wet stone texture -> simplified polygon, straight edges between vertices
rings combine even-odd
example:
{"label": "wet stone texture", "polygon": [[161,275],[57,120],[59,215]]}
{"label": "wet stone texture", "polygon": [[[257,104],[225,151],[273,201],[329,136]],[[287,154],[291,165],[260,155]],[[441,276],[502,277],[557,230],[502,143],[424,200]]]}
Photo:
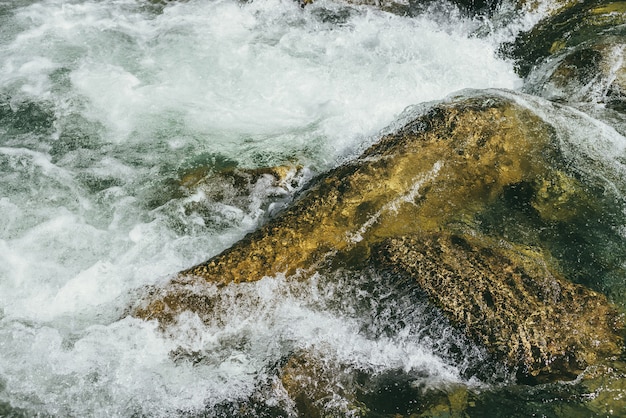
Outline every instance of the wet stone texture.
{"label": "wet stone texture", "polygon": [[525,91],[553,100],[570,103],[586,102],[603,104],[612,109],[622,112],[626,109],[626,69],[624,62],[626,43],[626,2],[614,2],[602,0],[588,0],[580,2],[567,3],[554,14],[541,22],[528,32],[518,37],[514,43],[504,47],[508,54],[516,60],[516,66],[519,74],[526,78]]}
{"label": "wet stone texture", "polygon": [[445,390],[433,388],[425,388],[416,383],[415,377],[403,370],[391,370],[376,374],[362,372],[343,365],[330,362],[312,352],[299,352],[290,357],[281,370],[277,384],[286,392],[293,401],[297,416],[314,418],[319,417],[406,417],[461,416],[469,405],[467,388],[462,385],[451,384]]}
{"label": "wet stone texture", "polygon": [[590,364],[595,364],[599,359],[619,354],[621,342],[614,332],[617,327],[615,310],[611,308],[604,296],[568,281],[550,267],[542,253],[525,248],[502,246],[490,242],[485,237],[465,236],[458,234],[433,233],[391,239],[381,245],[381,250],[377,252],[380,264],[399,274],[413,277],[453,322],[463,326],[468,334],[491,349],[503,360],[514,367],[519,367],[518,376],[522,382],[537,383],[548,377],[573,378]]}
{"label": "wet stone texture", "polygon": [[[386,136],[356,159],[319,178],[289,206],[267,224],[222,253],[204,263],[179,273],[168,285],[147,295],[132,313],[138,317],[157,320],[166,328],[182,311],[192,311],[208,321],[213,308],[203,289],[250,281],[276,275],[305,276],[321,266],[357,269],[373,265],[416,280],[455,325],[492,352],[529,383],[576,377],[585,367],[619,354],[622,347],[617,313],[605,297],[585,287],[572,284],[562,275],[559,262],[543,245],[540,234],[529,232],[525,242],[512,241],[497,228],[484,229],[482,216],[498,208],[503,220],[534,219],[527,225],[541,229],[591,216],[583,180],[569,173],[552,128],[530,111],[495,92],[459,98],[436,105],[394,133]],[[501,205],[503,199],[517,204]]]}

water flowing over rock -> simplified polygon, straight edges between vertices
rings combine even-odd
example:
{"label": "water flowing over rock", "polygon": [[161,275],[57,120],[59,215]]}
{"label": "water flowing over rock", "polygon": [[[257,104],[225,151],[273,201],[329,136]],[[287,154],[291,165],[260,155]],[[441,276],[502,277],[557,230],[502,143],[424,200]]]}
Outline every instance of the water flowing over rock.
{"label": "water flowing over rock", "polygon": [[529,92],[552,100],[570,103],[588,102],[605,105],[610,108],[623,112],[626,107],[626,68],[624,64],[624,57],[626,42],[626,3],[601,0],[565,3],[528,32],[519,36],[509,47],[510,54],[515,58],[520,75],[527,78],[524,89]]}
{"label": "water flowing over rock", "polygon": [[624,3],[617,0],[312,0],[0,0],[0,403],[0,417],[378,417],[564,417],[621,416],[626,409],[626,354],[622,321],[626,316],[626,120],[624,92]]}
{"label": "water flowing over rock", "polygon": [[305,276],[318,269],[335,268],[359,269],[368,266],[391,269],[416,281],[451,320],[529,381],[573,378],[584,368],[622,352],[618,314],[605,297],[585,287],[568,282],[560,273],[561,266],[540,240],[520,243],[508,239],[504,230],[482,228],[482,217],[497,212],[516,223],[521,215],[538,223],[535,228],[566,224],[590,216],[590,188],[574,186],[586,180],[570,170],[553,127],[514,100],[514,94],[493,92],[462,95],[429,107],[393,133],[387,135],[357,158],[320,177],[282,213],[229,249],[206,262],[181,272],[163,289],[156,289],[133,314],[146,319],[156,319],[165,327],[175,321],[180,312],[191,311],[206,319],[211,318],[211,298],[204,288],[253,281],[274,275]]}
{"label": "water flowing over rock", "polygon": [[[133,314],[146,319],[157,319],[164,328],[175,322],[180,313],[191,310],[205,320],[211,317],[214,301],[206,286],[247,282],[278,275],[305,277],[317,271],[341,268],[355,270],[371,267],[417,284],[448,319],[515,373],[520,383],[534,384],[581,377],[575,387],[581,400],[586,392],[600,391],[603,395],[586,404],[597,413],[622,407],[623,331],[620,314],[605,296],[589,288],[601,289],[602,274],[624,276],[623,250],[610,257],[601,251],[603,234],[609,247],[621,246],[618,229],[622,204],[604,186],[580,171],[564,150],[556,128],[509,93],[488,92],[463,95],[423,109],[419,115],[386,136],[356,159],[313,181],[294,203],[270,222],[218,256],[178,274],[164,289],[154,289]],[[624,2],[584,1],[551,3],[549,17],[502,49],[517,61],[517,71],[525,79],[524,92],[579,107],[591,104],[624,113],[626,78],[624,67]],[[342,415],[367,416],[370,395],[365,388],[373,379],[328,363],[311,352],[293,354],[279,371],[280,386],[293,401],[299,414],[309,416]],[[421,404],[422,416],[478,411],[497,391],[482,398],[462,387],[439,396],[411,393]],[[409,14],[426,6],[410,2],[351,2],[375,5],[396,14]],[[490,14],[500,2],[456,2],[457,6],[471,13]],[[552,396],[560,388],[541,387]],[[531,8],[540,5],[523,2],[517,6]]]}
{"label": "water flowing over rock", "polygon": [[[394,14],[412,16],[417,16],[429,7],[437,3],[432,0],[344,0],[345,3],[355,5],[364,5],[373,6]],[[465,14],[472,15],[490,15],[500,4],[502,0],[453,0],[444,6],[445,7],[452,5],[456,7]],[[314,3],[315,0],[298,0],[302,7]]]}

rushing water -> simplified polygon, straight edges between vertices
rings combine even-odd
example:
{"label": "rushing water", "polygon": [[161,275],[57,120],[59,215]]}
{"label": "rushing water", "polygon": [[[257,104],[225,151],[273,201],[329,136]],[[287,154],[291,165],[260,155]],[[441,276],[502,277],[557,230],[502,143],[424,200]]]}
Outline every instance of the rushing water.
{"label": "rushing water", "polygon": [[[445,7],[408,18],[366,7],[351,7],[322,0],[304,9],[291,0],[193,0],[160,5],[144,0],[9,0],[0,2],[0,416],[166,416],[200,413],[229,415],[228,408],[254,396],[264,399],[264,408],[289,408],[285,395],[273,385],[274,370],[287,354],[301,349],[317,353],[342,367],[376,376],[400,370],[415,384],[434,388],[457,384],[480,387],[510,378],[484,364],[485,354],[458,334],[413,292],[396,288],[374,273],[357,278],[315,276],[303,282],[291,283],[280,277],[228,289],[221,295],[214,324],[198,324],[192,317],[172,333],[164,334],[154,324],[124,316],[137,288],[166,281],[169,275],[220,252],[266,219],[272,205],[281,204],[308,178],[358,154],[408,106],[442,98],[462,88],[521,88],[511,63],[497,56],[498,45],[533,20],[527,16],[491,26]],[[180,192],[181,177],[198,168],[218,170],[223,165],[250,169],[284,164],[305,167],[290,187],[276,188],[260,180],[243,196],[227,195],[228,184],[215,184],[227,198],[209,200],[205,194]]]}

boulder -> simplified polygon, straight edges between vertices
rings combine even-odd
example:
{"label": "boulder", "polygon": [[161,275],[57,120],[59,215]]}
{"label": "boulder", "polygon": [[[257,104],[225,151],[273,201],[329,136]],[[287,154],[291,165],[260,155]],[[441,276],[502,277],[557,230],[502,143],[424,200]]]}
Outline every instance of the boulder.
{"label": "boulder", "polygon": [[452,322],[530,381],[574,377],[587,366],[620,353],[622,345],[618,315],[606,298],[586,287],[570,284],[560,273],[560,264],[542,244],[539,231],[525,231],[519,236],[530,237],[529,242],[512,241],[498,229],[483,230],[483,217],[495,211],[517,224],[523,217],[530,219],[528,226],[540,230],[591,217],[587,188],[577,186],[583,179],[570,171],[553,128],[527,108],[517,104],[512,95],[492,91],[456,97],[426,109],[395,132],[387,135],[357,158],[314,180],[294,202],[269,222],[217,256],[179,273],[165,288],[153,289],[132,313],[141,318],[158,320],[164,328],[187,309],[206,319],[211,318],[211,302],[204,289],[257,280],[267,276],[304,276],[321,268],[359,269],[372,265],[393,271],[417,281]]}

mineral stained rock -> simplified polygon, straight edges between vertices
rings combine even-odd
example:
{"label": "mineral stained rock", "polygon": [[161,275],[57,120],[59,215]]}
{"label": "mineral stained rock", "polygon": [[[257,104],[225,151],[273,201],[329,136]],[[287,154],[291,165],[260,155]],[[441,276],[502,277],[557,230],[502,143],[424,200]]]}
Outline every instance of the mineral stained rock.
{"label": "mineral stained rock", "polygon": [[466,96],[432,106],[396,132],[385,136],[356,159],[319,178],[282,213],[226,251],[195,267],[181,272],[164,288],[153,291],[133,313],[140,318],[156,319],[165,327],[186,309],[208,319],[211,314],[210,298],[203,295],[203,288],[257,280],[279,274],[300,276],[323,266],[357,269],[372,264],[394,269],[417,280],[454,323],[526,377],[544,379],[573,377],[584,367],[621,352],[616,313],[604,297],[584,287],[572,285],[558,273],[558,263],[540,250],[526,253],[497,234],[481,239],[479,216],[520,185],[525,185],[528,205],[537,217],[556,222],[567,221],[576,216],[575,210],[578,193],[570,192],[577,181],[568,174],[552,127],[504,94],[492,92]]}
{"label": "mineral stained rock", "polygon": [[489,238],[447,233],[432,233],[391,239],[381,245],[381,251],[376,252],[380,265],[385,265],[394,272],[417,280],[418,284],[452,321],[465,327],[467,334],[491,349],[511,366],[522,365],[517,374],[524,382],[539,382],[547,375],[573,378],[590,364],[594,364],[600,359],[620,352],[620,342],[612,333],[616,327],[614,311],[603,296],[566,280],[546,262],[547,257],[535,250],[489,243]]}

